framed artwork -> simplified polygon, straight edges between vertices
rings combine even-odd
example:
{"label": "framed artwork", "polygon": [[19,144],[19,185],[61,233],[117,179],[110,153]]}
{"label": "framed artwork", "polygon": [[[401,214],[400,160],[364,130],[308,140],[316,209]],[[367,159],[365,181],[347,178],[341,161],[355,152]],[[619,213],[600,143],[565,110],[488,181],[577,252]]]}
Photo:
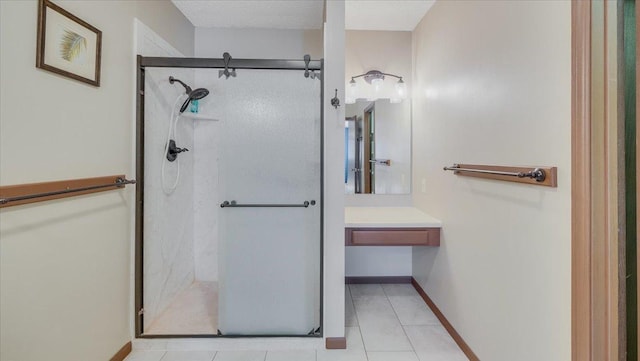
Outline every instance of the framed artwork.
{"label": "framed artwork", "polygon": [[101,42],[102,32],[94,27],[48,0],[39,0],[36,60],[36,67],[43,69],[96,86],[100,86]]}

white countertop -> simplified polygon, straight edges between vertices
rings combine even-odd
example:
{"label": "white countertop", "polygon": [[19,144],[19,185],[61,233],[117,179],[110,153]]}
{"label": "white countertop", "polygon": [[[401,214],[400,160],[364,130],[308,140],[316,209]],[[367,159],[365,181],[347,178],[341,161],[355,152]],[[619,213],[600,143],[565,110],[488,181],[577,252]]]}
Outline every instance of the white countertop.
{"label": "white countertop", "polygon": [[426,214],[416,208],[410,207],[345,207],[345,227],[352,228],[409,228],[418,227],[441,228],[442,224],[441,221]]}

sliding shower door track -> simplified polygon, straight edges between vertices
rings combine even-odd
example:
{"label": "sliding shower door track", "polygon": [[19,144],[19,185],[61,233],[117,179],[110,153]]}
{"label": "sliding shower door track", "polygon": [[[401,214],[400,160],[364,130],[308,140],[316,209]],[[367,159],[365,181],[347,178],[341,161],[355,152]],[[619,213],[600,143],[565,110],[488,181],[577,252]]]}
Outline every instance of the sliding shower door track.
{"label": "sliding shower door track", "polygon": [[182,58],[160,57],[140,57],[140,63],[142,67],[173,68],[214,68],[223,69],[227,67],[236,69],[277,70],[305,70],[322,71],[323,60],[311,60],[308,64],[303,60],[267,59],[231,59],[227,66],[224,59],[210,58]]}

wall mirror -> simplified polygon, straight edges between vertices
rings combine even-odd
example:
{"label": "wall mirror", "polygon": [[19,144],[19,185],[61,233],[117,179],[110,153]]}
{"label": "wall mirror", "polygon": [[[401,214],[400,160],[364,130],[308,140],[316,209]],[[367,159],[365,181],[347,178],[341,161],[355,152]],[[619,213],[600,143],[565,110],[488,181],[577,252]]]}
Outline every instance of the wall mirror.
{"label": "wall mirror", "polygon": [[359,99],[352,104],[346,104],[345,113],[345,194],[408,194],[412,191],[410,187],[411,177],[411,110],[410,99],[405,99],[401,101],[386,99],[378,99],[374,101]]}

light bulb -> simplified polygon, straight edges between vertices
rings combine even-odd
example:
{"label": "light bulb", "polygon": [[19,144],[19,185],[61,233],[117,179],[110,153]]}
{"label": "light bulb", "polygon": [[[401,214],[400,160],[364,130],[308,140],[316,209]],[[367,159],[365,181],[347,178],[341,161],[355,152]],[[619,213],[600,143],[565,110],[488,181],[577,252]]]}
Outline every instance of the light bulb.
{"label": "light bulb", "polygon": [[398,96],[403,99],[406,97],[406,84],[401,78],[395,85]]}
{"label": "light bulb", "polygon": [[[357,89],[357,85],[354,79],[352,78],[353,79],[349,82],[349,86],[347,88],[347,98],[353,98],[355,103]],[[346,103],[349,104],[353,104],[351,103]]]}
{"label": "light bulb", "polygon": [[373,85],[376,92],[379,91],[383,84],[384,80],[381,78],[371,79],[371,84]]}

